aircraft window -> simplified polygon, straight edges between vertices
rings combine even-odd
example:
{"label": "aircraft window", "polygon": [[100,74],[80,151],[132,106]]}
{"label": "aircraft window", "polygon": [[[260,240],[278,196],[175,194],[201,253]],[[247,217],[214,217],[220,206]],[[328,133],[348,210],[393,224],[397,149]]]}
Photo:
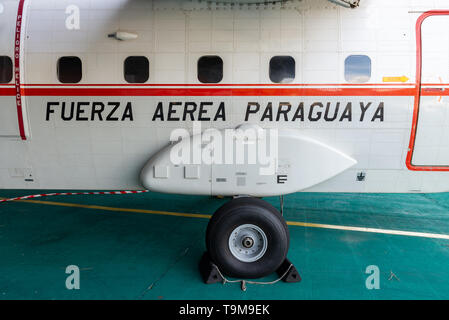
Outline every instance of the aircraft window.
{"label": "aircraft window", "polygon": [[198,80],[203,83],[219,83],[223,78],[223,60],[218,56],[202,56],[198,61]]}
{"label": "aircraft window", "polygon": [[345,63],[345,81],[352,83],[364,83],[369,81],[371,77],[371,58],[365,55],[351,55],[346,58]]}
{"label": "aircraft window", "polygon": [[82,63],[80,58],[73,56],[65,56],[67,57],[62,57],[58,60],[57,71],[58,78],[61,83],[77,83],[81,81],[82,77]]}
{"label": "aircraft window", "polygon": [[0,83],[8,83],[12,80],[13,74],[13,64],[11,59],[7,56],[0,56]]}
{"label": "aircraft window", "polygon": [[295,77],[295,59],[290,56],[273,56],[270,61],[269,76],[271,81],[275,83],[289,83],[294,81]]}
{"label": "aircraft window", "polygon": [[149,61],[147,57],[141,56],[130,56],[125,60],[124,65],[124,72],[125,80],[129,83],[145,83],[149,78]]}

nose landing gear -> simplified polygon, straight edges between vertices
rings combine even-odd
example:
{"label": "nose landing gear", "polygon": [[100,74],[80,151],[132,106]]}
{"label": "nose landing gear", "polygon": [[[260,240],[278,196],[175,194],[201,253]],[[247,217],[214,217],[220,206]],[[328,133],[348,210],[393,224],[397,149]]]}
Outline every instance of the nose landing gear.
{"label": "nose landing gear", "polygon": [[218,209],[212,217],[207,228],[206,237],[207,252],[200,261],[200,269],[205,283],[213,283],[223,280],[224,275],[235,278],[244,279],[254,279],[263,277],[277,271],[282,276],[284,281],[297,282],[301,279],[293,265],[286,259],[289,246],[289,232],[285,221],[279,211],[268,203],[258,198],[242,197],[230,201]]}

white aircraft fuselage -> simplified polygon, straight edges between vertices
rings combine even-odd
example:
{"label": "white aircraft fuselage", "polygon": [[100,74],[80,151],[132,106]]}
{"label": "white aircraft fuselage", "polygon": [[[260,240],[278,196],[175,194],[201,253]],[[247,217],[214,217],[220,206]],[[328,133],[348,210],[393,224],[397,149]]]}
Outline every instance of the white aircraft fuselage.
{"label": "white aircraft fuselage", "polygon": [[[442,1],[396,1],[362,0],[358,8],[348,9],[323,0],[254,5],[213,3],[205,1],[97,0],[52,1],[48,0],[0,0],[0,57],[10,57],[14,70],[9,81],[5,64],[0,64],[0,73],[7,82],[0,85],[0,188],[15,189],[134,189],[152,188],[156,191],[192,194],[228,194],[275,195],[301,191],[316,192],[449,192],[449,4]],[[174,129],[183,128],[192,133],[194,123],[200,123],[202,130],[213,128],[221,130],[247,125],[280,130],[280,151],[275,174],[262,178],[243,166],[183,168],[168,165],[165,148],[170,147],[170,136]],[[222,62],[222,73],[215,82],[201,81],[198,67],[201,57],[219,57]],[[141,82],[125,75],[129,56],[149,62],[147,77]],[[290,64],[290,76],[279,80],[271,72],[276,66],[273,56]],[[80,80],[76,78],[78,60],[81,64]],[[65,57],[69,66],[61,64]]]}

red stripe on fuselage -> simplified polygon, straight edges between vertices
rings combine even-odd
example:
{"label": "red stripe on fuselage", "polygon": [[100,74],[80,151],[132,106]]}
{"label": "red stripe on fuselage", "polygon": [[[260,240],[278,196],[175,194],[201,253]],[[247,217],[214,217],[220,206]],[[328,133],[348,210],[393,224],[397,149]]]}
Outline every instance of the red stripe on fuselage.
{"label": "red stripe on fuselage", "polygon": [[0,87],[0,96],[15,96],[16,90],[15,88],[11,88],[10,86],[10,88]]}
{"label": "red stripe on fuselage", "polygon": [[[406,159],[406,165],[409,170],[418,171],[449,171],[449,166],[432,166],[414,165],[412,162],[414,150],[417,131],[417,127],[419,119],[420,97],[423,96],[447,96],[449,89],[440,88],[445,84],[426,84],[422,83],[422,40],[421,27],[424,20],[431,16],[449,15],[449,10],[443,10],[441,11],[429,11],[422,14],[417,20],[415,29],[416,31],[416,82],[414,92],[415,98],[411,132],[408,151]],[[436,86],[434,88],[421,88],[426,85]]]}
{"label": "red stripe on fuselage", "polygon": [[364,83],[360,84],[346,83],[331,83],[327,84],[323,83],[295,83],[281,84],[277,83],[263,84],[252,83],[246,84],[242,83],[238,84],[227,83],[207,84],[202,83],[192,84],[172,84],[166,83],[162,84],[154,83],[138,83],[132,84],[128,83],[116,84],[78,84],[34,84],[24,84],[24,86],[31,87],[90,87],[94,86],[99,87],[153,87],[162,87],[313,87],[311,86],[320,87],[349,87],[347,86],[357,87],[401,86],[409,86],[414,87],[415,83]]}
{"label": "red stripe on fuselage", "polygon": [[14,44],[14,60],[15,64],[14,68],[15,82],[15,91],[17,112],[18,120],[19,132],[22,140],[26,140],[23,117],[22,89],[21,88],[20,66],[21,54],[21,34],[23,18],[23,12],[24,4],[25,0],[20,0],[18,6]]}
{"label": "red stripe on fuselage", "polygon": [[120,88],[84,88],[80,87],[62,88],[55,87],[41,88],[26,87],[23,91],[24,96],[131,96],[228,96],[414,96],[415,88],[314,88],[265,88],[267,87],[259,88],[212,88],[208,87],[196,88],[129,88],[124,87]]}

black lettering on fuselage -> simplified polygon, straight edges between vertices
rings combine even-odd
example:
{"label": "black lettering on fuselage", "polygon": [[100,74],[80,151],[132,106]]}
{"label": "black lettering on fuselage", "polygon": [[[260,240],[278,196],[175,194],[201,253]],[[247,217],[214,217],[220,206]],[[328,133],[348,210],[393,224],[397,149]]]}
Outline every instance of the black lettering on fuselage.
{"label": "black lettering on fuselage", "polygon": [[329,101],[326,106],[324,117],[324,120],[328,122],[334,121],[337,118],[340,105],[340,102],[337,102],[336,105],[333,116],[331,118],[329,115],[331,104]]}
{"label": "black lettering on fuselage", "polygon": [[345,119],[347,119],[350,123],[352,120],[352,104],[353,103],[349,102],[343,112],[339,121],[341,122]]}
{"label": "black lettering on fuselage", "polygon": [[87,121],[90,119],[86,116],[82,116],[84,115],[86,111],[84,107],[89,106],[90,103],[88,102],[78,102],[77,104],[76,117],[76,121]]}
{"label": "black lettering on fuselage", "polygon": [[371,121],[373,122],[377,119],[379,119],[381,123],[382,122],[384,121],[384,102],[381,102],[378,107],[374,114],[374,115]]}
{"label": "black lettering on fuselage", "polygon": [[46,121],[50,121],[52,115],[54,116],[58,116],[64,121],[77,121],[81,122],[90,121],[134,121],[132,103],[129,101],[123,109],[123,113],[120,109],[121,105],[119,102],[108,102],[110,103],[96,102],[47,102]]}
{"label": "black lettering on fuselage", "polygon": [[163,102],[159,102],[153,115],[152,121],[192,121],[226,121],[226,114],[225,103],[221,101],[217,108],[215,107],[213,102],[181,102],[169,102],[165,110]]}
{"label": "black lettering on fuselage", "polygon": [[46,121],[49,121],[50,119],[50,114],[54,114],[55,112],[55,110],[50,107],[54,106],[58,106],[60,104],[57,102],[49,102],[47,103],[46,116]]}
{"label": "black lettering on fuselage", "polygon": [[70,121],[73,119],[74,115],[74,109],[75,103],[73,102],[70,103],[69,114],[67,117],[66,110],[66,102],[63,102],[62,104],[61,117],[63,121]]}
{"label": "black lettering on fuselage", "polygon": [[[197,104],[194,102],[186,102],[185,104],[183,116],[183,121],[186,121],[187,117],[187,113],[188,114],[190,115],[190,119],[191,121],[195,121],[195,118],[194,113],[196,112],[197,108]],[[188,108],[191,107],[193,108]]]}
{"label": "black lettering on fuselage", "polygon": [[308,117],[309,121],[314,122],[319,121],[321,118],[322,111],[318,111],[315,113],[315,117],[313,114],[314,110],[315,107],[319,108],[323,108],[323,104],[319,102],[316,102],[312,104],[309,111],[309,115]]}
{"label": "black lettering on fuselage", "polygon": [[103,117],[102,114],[105,108],[105,107],[104,103],[100,102],[93,102],[92,105],[91,121],[95,121],[95,115],[98,115],[98,119],[99,121],[103,121]]}
{"label": "black lettering on fuselage", "polygon": [[[292,107],[290,103],[286,102],[281,102],[279,105],[278,111],[276,119],[276,121],[279,121],[282,114],[284,118],[284,121],[288,121],[288,113],[290,112],[291,108]],[[283,108],[286,107],[286,109]]]}
{"label": "black lettering on fuselage", "polygon": [[201,121],[209,121],[211,120],[210,117],[206,117],[205,114],[207,114],[207,109],[204,107],[208,106],[212,106],[214,104],[211,102],[201,102],[200,105],[199,111],[199,115],[198,120]]}
{"label": "black lettering on fuselage", "polygon": [[292,121],[296,121],[294,120],[298,119],[301,121],[304,121],[304,104],[302,101],[298,106],[298,107],[292,120]]}
{"label": "black lettering on fuselage", "polygon": [[370,102],[365,106],[363,102],[360,102],[361,113],[360,122],[363,122],[365,114],[368,109],[371,105],[372,103]]}
{"label": "black lettering on fuselage", "polygon": [[109,114],[108,115],[106,119],[106,121],[119,121],[119,119],[118,117],[114,117],[114,115],[117,109],[119,108],[120,104],[119,102],[109,102],[108,105],[113,107]]}
{"label": "black lettering on fuselage", "polygon": [[[373,103],[368,101],[354,102],[349,101],[341,102],[313,102],[307,105],[300,101],[295,109],[291,102],[279,102],[274,107],[278,109],[273,111],[273,102],[268,101],[263,111],[259,102],[248,102],[245,113],[244,121],[257,120],[255,121],[284,122],[306,121],[313,122],[353,122],[353,103],[357,103],[360,108],[360,118],[356,117],[356,121],[384,122],[385,112],[384,102],[380,102],[376,110],[372,107]],[[49,121],[54,117],[59,117],[63,121],[134,121],[134,115],[131,101],[124,104],[117,102],[85,102],[66,101],[62,102],[47,102],[44,120]],[[226,121],[226,114],[225,101],[218,104],[211,102],[178,102],[169,102],[164,108],[164,102],[158,102],[151,121]],[[344,102],[346,104],[345,108],[340,108]]]}
{"label": "black lettering on fuselage", "polygon": [[163,104],[162,102],[159,102],[156,108],[155,112],[153,116],[152,121],[155,121],[157,119],[164,121]]}
{"label": "black lettering on fuselage", "polygon": [[133,121],[133,115],[132,106],[131,102],[128,102],[123,113],[121,121],[125,121],[125,119],[129,119],[129,121]]}
{"label": "black lettering on fuselage", "polygon": [[176,113],[176,109],[173,107],[182,105],[182,102],[170,102],[169,105],[167,121],[180,121],[180,118],[174,116]]}
{"label": "black lettering on fuselage", "polygon": [[[245,121],[248,121],[249,119],[250,114],[257,114],[260,109],[260,104],[256,102],[248,102],[247,108],[246,110]],[[250,107],[255,107],[254,109]]]}
{"label": "black lettering on fuselage", "polygon": [[225,105],[224,102],[221,102],[216,114],[213,121],[217,121],[220,117],[222,121],[226,121]]}
{"label": "black lettering on fuselage", "polygon": [[273,121],[273,115],[272,104],[273,103],[269,102],[261,118],[261,121],[265,121],[266,118],[270,119],[269,120],[269,121]]}

